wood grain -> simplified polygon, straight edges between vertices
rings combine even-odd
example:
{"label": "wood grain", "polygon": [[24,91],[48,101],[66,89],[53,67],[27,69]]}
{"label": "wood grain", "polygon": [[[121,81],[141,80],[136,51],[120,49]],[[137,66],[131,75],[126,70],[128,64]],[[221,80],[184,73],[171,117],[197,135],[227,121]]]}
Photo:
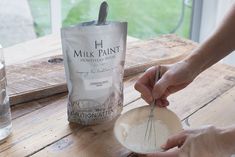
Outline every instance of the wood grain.
{"label": "wood grain", "polygon": [[[127,157],[130,152],[119,144],[115,139],[113,132],[113,125],[115,120],[103,124],[86,127],[74,124],[69,124],[67,120],[66,108],[67,104],[67,93],[60,93],[66,91],[65,80],[62,63],[50,65],[47,61],[48,57],[34,61],[12,66],[9,66],[8,77],[9,90],[12,96],[12,103],[18,103],[24,101],[29,101],[43,97],[47,98],[37,100],[13,106],[12,110],[13,124],[13,132],[10,138],[4,143],[0,145],[0,156],[8,156],[12,157],[27,156],[67,156],[71,157],[75,156],[90,157],[115,157],[119,156],[123,157]],[[234,114],[235,108],[230,104],[234,104],[235,86],[235,68],[221,64],[217,64],[200,75],[195,81],[182,91],[181,91],[169,97],[170,104],[169,108],[178,114],[181,119],[192,127],[197,127],[201,125],[210,123],[220,126],[230,125],[234,122],[235,118]],[[127,60],[125,69],[127,74],[124,80],[124,106],[123,113],[140,106],[147,105],[144,100],[140,99],[140,95],[133,87],[134,83],[141,74],[135,74],[143,71],[148,67],[156,64],[171,63],[183,58],[189,51],[195,47],[194,43],[183,40],[175,36],[164,36],[159,39],[144,41],[133,42],[128,49]],[[226,115],[220,116],[226,112]],[[47,95],[55,95],[50,97]]]}
{"label": "wood grain", "polygon": [[[12,119],[15,119],[31,112],[39,109],[48,105],[61,98],[61,96],[64,97],[64,96],[67,97],[67,93],[65,93],[67,92],[58,94],[42,99],[36,100],[38,101],[33,101],[12,106]],[[135,90],[134,89],[134,84],[138,78],[141,74],[138,74],[134,76],[126,77],[124,80],[124,104],[128,104],[140,98],[140,94]]]}
{"label": "wood grain", "polygon": [[[183,120],[205,105],[212,101],[220,95],[234,87],[235,83],[235,79],[233,79],[235,75],[235,70],[227,66],[217,65],[209,69],[205,72],[192,83],[187,89],[183,91],[179,94],[175,95],[170,98],[171,104],[169,108],[176,112],[179,117]],[[56,142],[35,154],[32,156],[42,156],[46,155],[51,156],[66,156],[69,152],[70,156],[82,156],[87,157],[95,155],[96,156],[108,157],[109,156],[113,157],[120,156],[126,156],[129,154],[127,150],[120,146],[113,137],[112,128],[112,124],[108,124],[101,128],[107,128],[105,133],[100,133],[98,129],[96,132],[96,126],[88,127],[93,132],[92,135],[88,133],[82,133],[89,137],[87,139],[93,138],[93,134],[100,135],[100,138],[96,139],[91,142],[81,138],[82,135],[78,131],[74,132],[70,135]],[[123,113],[124,113],[131,109],[145,105],[148,105],[141,99],[133,102],[124,107]],[[64,139],[66,142],[71,144],[63,148],[60,146],[64,144]],[[84,145],[85,147],[80,148],[79,145]],[[117,147],[110,147],[109,145],[114,145]],[[56,147],[58,149],[53,149]],[[214,82],[219,84],[212,83]],[[197,87],[197,89],[194,88]]]}
{"label": "wood grain", "polygon": [[183,90],[178,92],[171,96],[169,98],[171,105],[171,109],[178,114],[180,114],[183,119],[187,118],[189,116],[198,110],[202,107],[205,106],[222,94],[235,86],[235,69],[232,67],[226,65],[218,64],[217,64],[204,72],[195,79],[193,83],[192,83],[187,87]]}
{"label": "wood grain", "polygon": [[[42,98],[67,91],[65,79],[64,69],[63,62],[51,63],[47,60],[52,60],[56,58],[63,58],[60,56],[54,56],[47,58],[43,58],[19,64],[10,65],[6,67],[7,76],[8,84],[8,89],[10,96],[10,100],[11,104],[17,104],[34,100]],[[129,43],[127,49],[125,69],[125,77],[139,73],[144,71],[151,66],[156,65],[163,64],[167,64],[176,62],[182,59],[195,47],[195,43],[178,37],[174,35],[168,35],[158,38],[146,41],[138,41]],[[53,44],[47,46],[51,49],[47,51],[61,51],[58,41]],[[36,40],[31,46],[30,43],[26,43],[24,48],[28,51],[32,48],[32,45],[36,45]],[[16,51],[20,48],[17,45],[16,47],[10,48],[4,51]],[[37,43],[40,45],[43,43]],[[45,43],[45,40],[42,42]],[[38,49],[42,50],[43,48]],[[37,41],[40,42],[41,40]]]}
{"label": "wood grain", "polygon": [[[60,33],[54,33],[56,34],[52,34],[41,37],[36,39],[30,40],[26,42],[20,43],[10,47],[4,48],[4,56],[6,65],[21,64],[29,61],[36,60],[53,56],[62,55],[61,46],[61,40]],[[139,39],[133,37],[127,36],[127,43],[138,41]]]}
{"label": "wood grain", "polygon": [[191,116],[187,119],[187,122],[191,128],[194,128],[199,127],[203,125],[213,125],[219,127],[226,127],[232,125],[234,125],[235,119],[235,87],[234,87],[223,94],[219,96],[209,104],[206,106],[202,108],[197,112]]}
{"label": "wood grain", "polygon": [[[84,127],[78,126],[74,127],[69,124],[67,120],[67,94],[62,94],[51,97],[31,102],[31,104],[27,103],[17,105],[12,108],[13,124],[13,131],[12,136],[8,139],[6,143],[0,145],[0,156],[17,156],[26,156],[31,154],[39,150],[47,145],[64,137],[70,134],[75,130],[72,129],[78,130]],[[138,75],[125,78],[124,87],[124,95],[128,95],[129,92],[134,92],[132,99],[130,97],[124,101],[125,105],[133,101],[140,96],[134,90],[133,85],[138,76]]]}
{"label": "wood grain", "polygon": [[[66,95],[59,95],[53,97],[51,102],[49,98],[33,101],[34,109],[26,108],[24,110],[24,106],[29,104],[23,104],[15,106],[12,110],[13,115],[15,118],[13,121],[13,133],[6,143],[0,145],[0,156],[46,156],[81,156],[88,157],[92,156],[111,157],[121,156],[126,157],[130,152],[124,148],[115,140],[112,129],[114,121],[105,124],[86,127],[67,123],[66,104],[67,104]],[[217,99],[221,94],[234,88],[235,80],[234,78],[235,74],[234,68],[222,65],[216,65],[202,74],[189,86],[184,90],[176,94],[170,98],[171,103],[170,108],[179,115],[182,120],[188,117],[197,111],[202,107]],[[148,105],[141,99],[139,99],[139,94],[134,90],[133,85],[138,76],[125,78],[125,86],[124,95],[129,95],[129,97],[125,97],[125,106],[123,110],[123,113],[133,108],[144,105]]]}

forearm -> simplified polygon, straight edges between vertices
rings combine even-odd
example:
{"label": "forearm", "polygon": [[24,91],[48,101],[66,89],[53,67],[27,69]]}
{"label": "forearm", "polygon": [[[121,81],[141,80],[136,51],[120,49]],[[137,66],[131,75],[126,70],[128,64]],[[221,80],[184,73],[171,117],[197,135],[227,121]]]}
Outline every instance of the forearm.
{"label": "forearm", "polygon": [[235,5],[233,5],[233,6],[228,14],[220,26],[214,34],[205,42],[196,49],[189,57],[184,60],[189,63],[192,68],[194,69],[196,74],[198,74],[206,69],[223,58],[230,53],[235,49]]}

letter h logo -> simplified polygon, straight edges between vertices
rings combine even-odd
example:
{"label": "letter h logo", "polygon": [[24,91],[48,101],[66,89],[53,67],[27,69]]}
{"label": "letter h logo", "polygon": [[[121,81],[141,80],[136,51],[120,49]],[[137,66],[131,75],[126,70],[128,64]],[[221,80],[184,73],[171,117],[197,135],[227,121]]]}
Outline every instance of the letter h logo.
{"label": "letter h logo", "polygon": [[99,45],[101,48],[103,48],[103,41],[102,40],[99,42],[98,43],[95,39],[95,49],[97,49]]}

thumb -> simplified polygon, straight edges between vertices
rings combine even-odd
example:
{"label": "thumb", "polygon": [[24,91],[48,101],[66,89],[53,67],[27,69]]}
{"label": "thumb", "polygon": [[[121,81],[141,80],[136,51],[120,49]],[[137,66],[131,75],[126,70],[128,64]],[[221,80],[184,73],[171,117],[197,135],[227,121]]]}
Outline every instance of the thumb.
{"label": "thumb", "polygon": [[153,89],[152,94],[155,99],[157,99],[161,98],[166,91],[167,89],[171,84],[170,80],[171,81],[172,80],[168,77],[170,76],[164,75],[163,76],[160,80],[157,81],[159,82],[156,82]]}
{"label": "thumb", "polygon": [[162,149],[167,150],[173,148],[177,146],[179,147],[183,144],[187,137],[186,131],[182,131],[182,132],[169,138],[165,144],[161,146]]}
{"label": "thumb", "polygon": [[174,149],[176,150],[161,152],[157,152],[152,154],[148,154],[144,156],[138,156],[141,157],[178,157],[179,151],[179,149]]}

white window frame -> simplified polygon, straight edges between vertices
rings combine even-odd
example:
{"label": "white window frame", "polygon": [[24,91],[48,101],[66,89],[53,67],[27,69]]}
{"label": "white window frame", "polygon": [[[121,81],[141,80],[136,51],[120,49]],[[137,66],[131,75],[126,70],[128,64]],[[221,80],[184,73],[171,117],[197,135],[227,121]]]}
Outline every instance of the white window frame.
{"label": "white window frame", "polygon": [[192,16],[191,23],[191,39],[197,42],[202,42],[206,40],[215,30],[223,18],[230,6],[231,6],[232,2],[235,2],[235,0],[193,0]]}
{"label": "white window frame", "polygon": [[[216,29],[221,22],[225,14],[226,14],[230,7],[232,3],[235,3],[235,0],[194,0],[193,3],[191,27],[191,39],[197,42],[201,43],[207,39]],[[235,54],[234,52],[222,60],[220,61],[223,63],[235,66]]]}
{"label": "white window frame", "polygon": [[193,0],[192,10],[191,23],[190,38],[190,39],[194,41],[199,42],[200,34],[201,25],[202,13],[202,8],[203,0]]}

